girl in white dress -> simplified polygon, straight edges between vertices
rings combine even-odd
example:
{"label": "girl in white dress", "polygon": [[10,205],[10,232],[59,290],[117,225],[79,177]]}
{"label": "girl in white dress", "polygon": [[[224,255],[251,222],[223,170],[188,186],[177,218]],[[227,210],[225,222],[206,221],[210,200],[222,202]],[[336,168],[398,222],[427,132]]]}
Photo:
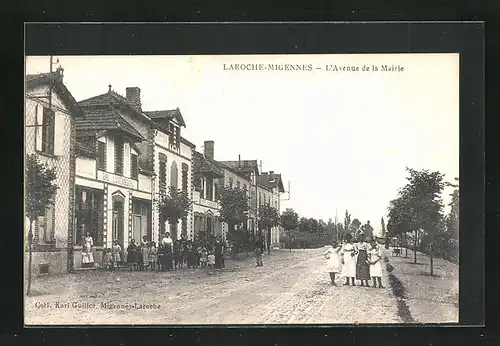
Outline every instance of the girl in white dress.
{"label": "girl in white dress", "polygon": [[82,266],[85,267],[90,267],[93,265],[94,261],[92,250],[93,244],[93,240],[88,231],[86,234],[85,241],[83,245],[82,254]]}
{"label": "girl in white dress", "polygon": [[373,280],[373,287],[376,287],[376,282],[378,281],[379,288],[384,288],[381,281],[382,273],[382,266],[381,261],[382,257],[382,253],[375,239],[371,243],[371,247],[368,253],[368,262],[370,266],[370,275]]}
{"label": "girl in white dress", "polygon": [[341,261],[340,248],[337,243],[338,242],[333,242],[327,249],[324,255],[327,260],[327,266],[326,270],[330,275],[332,285],[336,286],[335,279],[335,274],[340,272],[341,268]]}
{"label": "girl in white dress", "polygon": [[347,233],[344,237],[344,244],[341,250],[343,267],[342,272],[342,276],[344,276],[346,280],[345,285],[349,285],[349,277],[351,280],[351,285],[356,287],[355,283],[356,271],[357,250],[356,246],[352,242],[352,235]]}

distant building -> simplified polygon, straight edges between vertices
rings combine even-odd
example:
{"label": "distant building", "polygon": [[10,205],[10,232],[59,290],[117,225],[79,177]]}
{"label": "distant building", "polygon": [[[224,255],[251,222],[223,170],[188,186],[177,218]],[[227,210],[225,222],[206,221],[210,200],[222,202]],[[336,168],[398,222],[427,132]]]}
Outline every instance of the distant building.
{"label": "distant building", "polygon": [[220,217],[218,198],[219,180],[224,178],[224,172],[214,159],[214,141],[205,141],[204,154],[195,151],[193,157],[193,168],[194,180],[193,203],[194,231],[194,239],[202,239],[207,240],[211,236],[226,236],[223,232],[223,224]]}
{"label": "distant building", "polygon": [[[285,192],[282,180],[281,174],[274,173],[272,170],[268,172],[261,172],[258,178],[259,205],[268,204],[275,208],[281,215],[281,206],[280,204],[281,194]],[[271,229],[271,246],[279,246],[279,238],[281,230],[281,227],[278,226]],[[267,232],[264,235],[267,242]]]}
{"label": "distant building", "polygon": [[[58,187],[53,203],[46,206],[44,212],[33,224],[33,254],[32,261],[34,269],[37,273],[41,264],[48,264],[49,273],[64,273],[72,267],[72,260],[71,249],[73,233],[73,211],[75,168],[75,143],[74,120],[81,118],[83,114],[76,101],[63,82],[63,70],[59,69],[55,72],[26,76],[25,121],[25,148],[26,154],[36,154],[39,160],[55,170],[56,176],[55,183]],[[29,221],[26,220],[26,233],[29,228]]]}
{"label": "distant building", "polygon": [[247,195],[249,198],[249,206],[248,221],[246,225],[245,225],[248,231],[255,235],[258,233],[257,225],[258,205],[258,189],[256,184],[259,171],[257,160],[241,160],[239,157],[238,161],[218,161],[218,162],[224,170],[224,185],[226,186],[239,187],[247,191]]}
{"label": "distant building", "polygon": [[193,223],[192,208],[189,212],[188,216],[172,229],[165,220],[160,220],[158,212],[154,202],[158,200],[168,192],[169,187],[187,191],[192,199],[192,164],[194,145],[181,136],[181,128],[186,126],[185,122],[179,109],[152,111],[142,111],[140,88],[136,87],[126,88],[126,98],[111,90],[111,85],[108,92],[80,102],[81,107],[95,109],[112,107],[143,137],[142,141],[136,143],[138,151],[138,165],[146,172],[152,173],[154,177],[152,184],[153,202],[151,217],[152,240],[159,241],[161,235],[167,230],[171,232],[174,239],[180,238],[181,233],[185,233],[189,239],[193,237]]}
{"label": "distant building", "polygon": [[153,239],[151,218],[153,201],[152,186],[154,173],[141,166],[138,159],[141,153],[137,145],[146,139],[121,115],[121,110],[109,105],[104,107],[83,106],[85,118],[75,122],[77,142],[75,205],[74,267],[81,268],[81,251],[85,233],[89,232],[94,241],[95,261],[101,263],[104,248],[111,248],[114,241],[118,241],[124,252],[132,239],[139,243],[145,235],[149,240]]}

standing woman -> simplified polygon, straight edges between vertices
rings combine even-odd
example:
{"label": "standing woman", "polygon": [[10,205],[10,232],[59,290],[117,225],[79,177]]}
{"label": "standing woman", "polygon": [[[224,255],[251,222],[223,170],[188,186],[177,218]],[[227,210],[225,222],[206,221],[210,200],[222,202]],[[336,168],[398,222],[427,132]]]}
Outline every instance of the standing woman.
{"label": "standing woman", "polygon": [[332,245],[328,246],[327,250],[325,253],[325,257],[327,260],[327,272],[329,273],[332,285],[336,286],[335,279],[335,275],[340,272],[341,268],[341,261],[340,248],[335,240]]}
{"label": "standing woman", "polygon": [[357,249],[358,253],[356,265],[356,279],[361,281],[361,286],[369,286],[370,274],[370,267],[367,262],[368,258],[368,251],[370,247],[368,243],[365,240],[364,235],[360,234],[358,240]]}
{"label": "standing woman", "polygon": [[381,250],[376,241],[377,240],[372,240],[370,248],[368,252],[369,260],[370,275],[373,279],[373,287],[376,287],[376,281],[377,279],[380,288],[384,288],[381,281],[382,273],[382,266],[381,264],[382,254]]}
{"label": "standing woman", "polygon": [[218,236],[214,246],[215,254],[215,268],[221,269],[225,267],[224,263],[224,259],[223,252],[224,251],[223,244],[220,238]]}
{"label": "standing woman", "polygon": [[170,237],[170,233],[166,231],[165,236],[162,240],[162,243],[164,247],[164,253],[163,257],[162,270],[172,270],[173,268],[173,241]]}
{"label": "standing woman", "polygon": [[346,234],[344,238],[344,244],[341,251],[343,258],[343,263],[344,265],[342,271],[342,275],[345,277],[346,281],[343,285],[349,285],[349,279],[351,279],[351,285],[355,287],[356,267],[356,260],[357,250],[356,246],[352,242],[352,234]]}
{"label": "standing woman", "polygon": [[92,267],[94,262],[94,257],[92,252],[93,250],[93,239],[87,231],[86,234],[84,241],[82,252],[82,267]]}

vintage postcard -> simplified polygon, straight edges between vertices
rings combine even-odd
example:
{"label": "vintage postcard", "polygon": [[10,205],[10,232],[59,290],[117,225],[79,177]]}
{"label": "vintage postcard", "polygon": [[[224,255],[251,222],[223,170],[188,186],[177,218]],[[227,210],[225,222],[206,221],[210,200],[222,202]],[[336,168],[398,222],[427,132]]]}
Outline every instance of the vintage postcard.
{"label": "vintage postcard", "polygon": [[27,56],[25,82],[25,303],[25,325],[94,325],[141,324],[166,325],[389,324],[458,322],[459,281],[458,240],[459,174],[459,54],[304,54],[296,55],[90,56]]}

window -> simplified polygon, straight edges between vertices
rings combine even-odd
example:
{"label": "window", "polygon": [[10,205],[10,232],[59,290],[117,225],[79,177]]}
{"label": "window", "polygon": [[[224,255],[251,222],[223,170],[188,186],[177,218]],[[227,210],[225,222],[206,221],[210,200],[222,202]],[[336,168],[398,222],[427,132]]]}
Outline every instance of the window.
{"label": "window", "polygon": [[205,198],[205,178],[203,177],[201,178],[200,179],[200,198]]}
{"label": "window", "polygon": [[239,190],[240,188],[240,181],[237,181],[236,184],[236,186]]}
{"label": "window", "polygon": [[179,149],[180,145],[180,127],[176,127],[176,145]]}
{"label": "window", "polygon": [[260,191],[258,196],[259,200],[259,206],[262,205],[262,195]]}
{"label": "window", "polygon": [[54,219],[55,213],[54,215],[55,210],[53,205],[49,205],[43,210],[43,214],[38,217],[37,222],[37,233],[38,243],[51,243],[54,239]]}
{"label": "window", "polygon": [[214,198],[213,189],[213,178],[207,178],[206,181],[206,199],[211,200],[215,199]]}
{"label": "window", "polygon": [[104,171],[106,170],[106,143],[98,141],[97,142],[97,169]]}
{"label": "window", "polygon": [[178,189],[178,170],[176,162],[172,162],[170,180],[170,186],[175,189]]}
{"label": "window", "polygon": [[162,194],[164,196],[166,193],[166,161],[160,160],[159,165],[159,186],[160,194]]}
{"label": "window", "polygon": [[116,136],[115,139],[115,173],[118,174],[123,175],[123,171],[124,151],[124,141],[122,136]]}
{"label": "window", "polygon": [[41,126],[41,152],[53,155],[54,153],[55,119],[55,112],[47,108],[43,107],[42,122],[39,126]]}
{"label": "window", "polygon": [[135,154],[131,154],[131,178],[136,179],[138,178],[138,156]]}
{"label": "window", "polygon": [[217,183],[214,184],[214,189],[215,201],[218,201],[220,199],[219,188]]}
{"label": "window", "polygon": [[87,231],[93,239],[95,245],[100,246],[103,244],[103,217],[104,213],[103,208],[103,199],[104,195],[102,191],[85,188],[77,186],[75,192],[75,214],[76,222],[75,226],[76,232],[74,239],[74,243],[77,245],[83,245],[83,240]]}
{"label": "window", "polygon": [[230,176],[228,179],[228,185],[231,189],[233,186],[233,180]]}

